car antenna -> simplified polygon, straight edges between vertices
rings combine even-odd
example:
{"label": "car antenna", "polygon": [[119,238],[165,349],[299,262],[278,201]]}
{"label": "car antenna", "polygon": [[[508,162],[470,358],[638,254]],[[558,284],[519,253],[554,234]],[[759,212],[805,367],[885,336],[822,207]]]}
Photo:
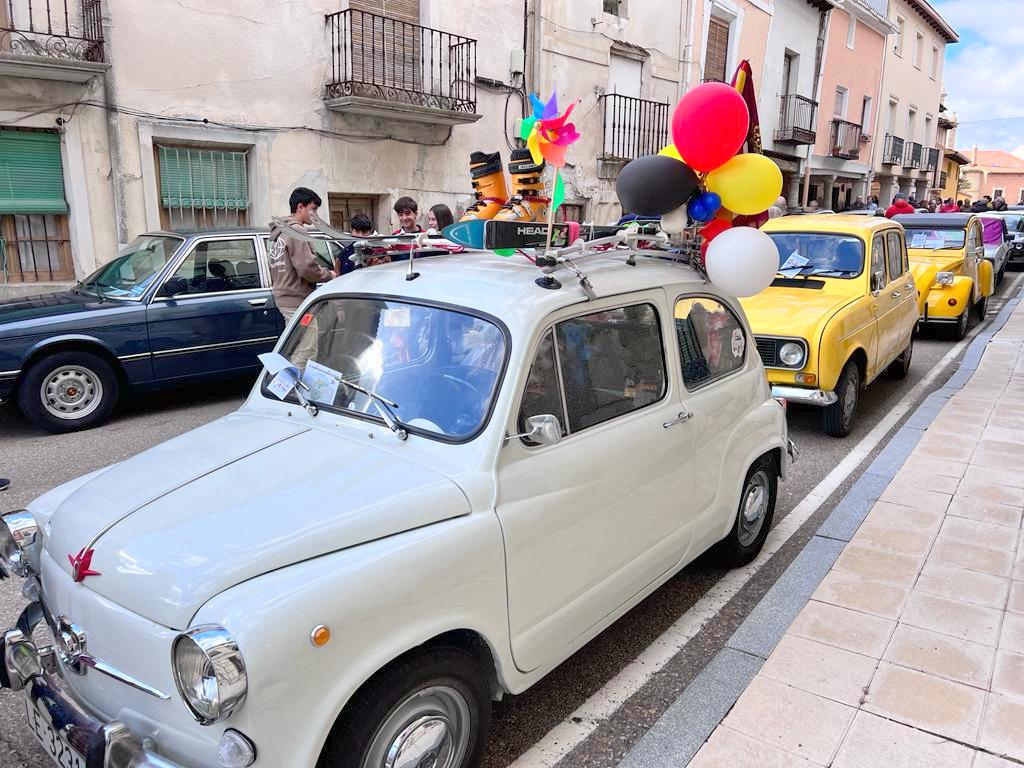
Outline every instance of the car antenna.
{"label": "car antenna", "polygon": [[409,269],[405,279],[408,281],[414,280],[420,276],[420,273],[414,271],[414,259],[417,248],[422,247],[425,239],[430,235],[438,235],[434,229],[429,231],[420,233],[414,238],[412,247],[409,253]]}

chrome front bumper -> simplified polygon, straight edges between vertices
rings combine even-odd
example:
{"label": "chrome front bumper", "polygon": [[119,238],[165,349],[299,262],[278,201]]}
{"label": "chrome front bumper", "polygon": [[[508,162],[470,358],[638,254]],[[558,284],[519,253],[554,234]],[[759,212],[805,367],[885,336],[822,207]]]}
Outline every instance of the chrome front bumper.
{"label": "chrome front bumper", "polygon": [[94,717],[62,687],[55,649],[51,646],[39,648],[21,629],[11,629],[0,635],[0,687],[22,692],[36,708],[47,713],[54,729],[77,751],[86,758],[87,768],[184,768],[179,764],[171,761],[144,747],[130,732],[127,726],[118,721],[102,722]]}
{"label": "chrome front bumper", "polygon": [[832,405],[838,400],[838,396],[832,391],[786,386],[772,385],[772,396],[783,399],[788,402],[821,407]]}

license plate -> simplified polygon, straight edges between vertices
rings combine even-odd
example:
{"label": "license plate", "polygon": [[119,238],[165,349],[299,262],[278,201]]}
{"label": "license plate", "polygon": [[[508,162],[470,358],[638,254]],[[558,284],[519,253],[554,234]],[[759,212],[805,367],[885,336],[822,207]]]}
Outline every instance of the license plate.
{"label": "license plate", "polygon": [[25,701],[27,718],[29,730],[33,733],[44,750],[60,768],[86,768],[86,759],[70,746],[54,728],[48,714],[34,704],[30,697],[26,697]]}

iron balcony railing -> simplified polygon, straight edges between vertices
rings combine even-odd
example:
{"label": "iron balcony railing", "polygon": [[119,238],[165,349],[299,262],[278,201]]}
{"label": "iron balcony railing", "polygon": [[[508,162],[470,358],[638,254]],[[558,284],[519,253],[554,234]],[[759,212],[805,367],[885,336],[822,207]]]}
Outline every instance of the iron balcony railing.
{"label": "iron balcony railing", "polygon": [[332,57],[331,74],[323,92],[325,100],[355,96],[471,114],[476,112],[477,40],[354,9],[326,15],[326,23],[330,30]]}
{"label": "iron balcony railing", "polygon": [[916,142],[907,144],[903,162],[904,167],[909,168],[921,168],[922,152],[923,148],[921,144]]}
{"label": "iron balcony railing", "polygon": [[926,166],[927,170],[933,172],[937,170],[939,155],[939,150],[936,148],[929,148],[927,154],[927,162]]}
{"label": "iron balcony railing", "polygon": [[794,94],[781,96],[781,102],[779,128],[775,131],[774,136],[775,141],[797,144],[813,144],[816,139],[815,125],[818,103],[806,97]]}
{"label": "iron balcony railing", "polygon": [[883,150],[882,163],[887,164],[898,164],[902,163],[904,151],[904,139],[891,134],[886,134]]}
{"label": "iron balcony railing", "polygon": [[645,155],[654,154],[667,144],[669,104],[616,94],[601,95],[603,116],[603,156],[608,159],[623,159],[630,160]]}
{"label": "iron balcony railing", "polygon": [[104,62],[104,48],[101,0],[0,0],[0,56],[5,53],[76,61]]}
{"label": "iron balcony railing", "polygon": [[832,123],[830,155],[846,159],[855,159],[859,157],[860,151],[860,145],[861,125],[840,119],[834,119]]}

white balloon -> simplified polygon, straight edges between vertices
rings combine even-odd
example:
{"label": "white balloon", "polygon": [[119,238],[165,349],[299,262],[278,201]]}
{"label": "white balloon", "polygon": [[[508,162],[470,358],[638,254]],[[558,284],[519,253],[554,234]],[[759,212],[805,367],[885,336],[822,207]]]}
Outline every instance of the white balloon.
{"label": "white balloon", "polygon": [[688,218],[686,205],[683,205],[661,216],[660,227],[667,235],[677,235],[683,232],[687,225]]}
{"label": "white balloon", "polygon": [[770,285],[779,268],[779,252],[773,240],[760,230],[752,227],[740,226],[726,230],[715,237],[708,247],[705,260],[706,271],[711,281],[724,291],[738,297],[748,297],[758,294]]}

